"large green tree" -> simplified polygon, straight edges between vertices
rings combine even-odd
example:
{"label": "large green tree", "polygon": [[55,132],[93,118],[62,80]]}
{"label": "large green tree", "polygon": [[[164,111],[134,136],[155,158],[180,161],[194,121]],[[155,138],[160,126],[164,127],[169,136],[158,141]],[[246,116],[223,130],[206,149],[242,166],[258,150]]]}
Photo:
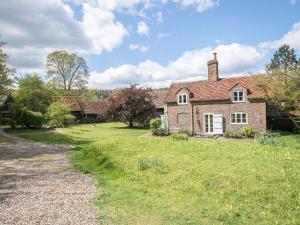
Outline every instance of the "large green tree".
{"label": "large green tree", "polygon": [[26,75],[18,79],[18,88],[16,91],[16,101],[23,105],[24,106],[28,109],[32,111],[40,112],[45,113],[47,108],[50,103],[51,97],[50,91],[46,88],[45,84],[41,78],[36,74],[26,74]]}
{"label": "large green tree", "polygon": [[297,116],[300,112],[300,62],[297,58],[295,54],[295,50],[287,45],[284,45],[276,51],[271,60],[271,63],[266,66],[266,73],[258,77],[256,82],[258,87],[265,93],[266,100],[270,102],[277,108],[278,112],[282,113],[288,116],[297,128],[300,130],[300,125],[299,120]]}
{"label": "large green tree", "polygon": [[4,48],[5,42],[0,42],[0,103],[7,97],[11,88],[13,84],[13,79],[15,71],[7,66],[7,62],[8,56],[4,51],[3,46]]}
{"label": "large green tree", "polygon": [[85,88],[87,83],[87,79],[89,76],[89,72],[88,67],[84,58],[79,56],[74,53],[70,53],[65,51],[55,51],[48,54],[47,59],[47,73],[52,83],[56,88],[61,89],[68,90]]}
{"label": "large green tree", "polygon": [[288,45],[284,44],[276,51],[271,59],[271,63],[266,66],[267,71],[277,71],[275,70],[288,71],[295,70],[297,67],[298,61],[297,57],[295,53],[295,50]]}

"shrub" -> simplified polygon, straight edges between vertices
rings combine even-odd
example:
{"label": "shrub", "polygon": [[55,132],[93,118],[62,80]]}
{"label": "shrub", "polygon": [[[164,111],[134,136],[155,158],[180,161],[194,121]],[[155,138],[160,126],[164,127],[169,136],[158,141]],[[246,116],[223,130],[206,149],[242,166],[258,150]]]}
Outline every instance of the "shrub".
{"label": "shrub", "polygon": [[2,125],[10,125],[12,121],[10,118],[1,118],[0,123]]}
{"label": "shrub", "polygon": [[253,138],[255,134],[254,130],[253,129],[250,125],[246,125],[248,126],[244,126],[241,130],[240,132],[241,132],[243,136],[249,138]]}
{"label": "shrub", "polygon": [[224,134],[225,137],[227,138],[242,139],[244,137],[242,133],[239,131],[226,131]]}
{"label": "shrub", "polygon": [[50,126],[57,127],[63,127],[71,125],[75,120],[75,117],[70,113],[70,109],[69,105],[64,103],[58,102],[54,102],[48,107],[46,115],[47,121]]}
{"label": "shrub", "polygon": [[14,103],[9,106],[10,115],[11,117],[10,124],[12,128],[14,128],[20,126],[20,127],[33,128],[41,128],[43,124],[44,120],[43,115],[39,112],[35,112],[27,110],[26,108],[19,104],[15,103]]}
{"label": "shrub", "polygon": [[181,130],[177,133],[182,134],[186,134],[190,137],[192,137],[194,134],[194,132],[187,129],[183,129]]}
{"label": "shrub", "polygon": [[164,129],[166,128],[161,127],[162,123],[160,118],[156,117],[158,118],[151,119],[150,121],[150,125],[151,133],[156,136],[164,136],[168,135],[168,132]]}
{"label": "shrub", "polygon": [[184,133],[172,133],[171,136],[172,139],[178,141],[187,141],[188,139],[188,135]]}
{"label": "shrub", "polygon": [[150,120],[150,128],[151,130],[155,129],[159,129],[161,127],[162,123],[160,118],[157,117]]}
{"label": "shrub", "polygon": [[42,113],[38,112],[28,111],[29,110],[24,110],[22,121],[22,125],[23,125],[28,128],[41,128],[43,124],[44,120]]}
{"label": "shrub", "polygon": [[278,136],[278,134],[271,133],[269,132],[265,132],[267,133],[260,134],[255,137],[255,141],[260,144],[265,145],[278,145],[279,143],[278,139],[274,138]]}
{"label": "shrub", "polygon": [[163,127],[156,129],[155,130],[151,130],[151,133],[156,136],[167,136],[168,135],[168,131],[165,130],[165,128],[161,128]]}

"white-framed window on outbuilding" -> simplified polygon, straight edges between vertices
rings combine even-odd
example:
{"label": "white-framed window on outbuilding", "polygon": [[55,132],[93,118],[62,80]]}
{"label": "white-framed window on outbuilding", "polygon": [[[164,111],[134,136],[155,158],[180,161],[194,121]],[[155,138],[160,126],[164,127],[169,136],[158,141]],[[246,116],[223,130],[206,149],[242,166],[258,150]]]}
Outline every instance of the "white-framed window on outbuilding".
{"label": "white-framed window on outbuilding", "polygon": [[233,92],[233,102],[244,102],[245,100],[245,92],[242,90],[236,90],[234,91]]}
{"label": "white-framed window on outbuilding", "polygon": [[178,104],[187,104],[187,94],[178,94]]}
{"label": "white-framed window on outbuilding", "polygon": [[248,117],[247,113],[243,112],[234,112],[236,113],[231,113],[231,124],[248,124]]}

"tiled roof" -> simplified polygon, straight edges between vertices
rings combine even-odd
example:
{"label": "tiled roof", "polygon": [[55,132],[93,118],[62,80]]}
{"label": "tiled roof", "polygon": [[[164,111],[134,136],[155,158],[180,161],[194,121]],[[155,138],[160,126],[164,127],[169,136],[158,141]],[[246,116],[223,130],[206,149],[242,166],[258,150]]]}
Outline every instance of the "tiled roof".
{"label": "tiled roof", "polygon": [[100,101],[98,102],[82,102],[81,104],[85,115],[86,114],[91,114],[104,115],[106,111],[106,101]]}
{"label": "tiled roof", "polygon": [[169,91],[170,90],[155,90],[157,91],[153,91],[154,95],[153,102],[156,107],[156,108],[160,109],[158,108],[164,108],[164,102],[165,98]]}
{"label": "tiled roof", "polygon": [[53,101],[57,101],[65,103],[70,105],[71,111],[82,111],[82,109],[80,105],[79,100],[74,96],[54,96],[53,99]]}
{"label": "tiled roof", "polygon": [[169,92],[166,97],[165,102],[176,102],[176,94],[180,89],[185,88],[191,91],[192,95],[190,96],[191,101],[197,101],[220,100],[226,100],[230,99],[229,93],[232,88],[238,84],[244,87],[248,90],[248,98],[258,98],[263,97],[263,93],[255,86],[254,81],[255,76],[245,76],[241,77],[236,77],[220,79],[219,81],[214,82],[206,80],[193,81],[189,82],[183,82],[175,83],[171,84]]}

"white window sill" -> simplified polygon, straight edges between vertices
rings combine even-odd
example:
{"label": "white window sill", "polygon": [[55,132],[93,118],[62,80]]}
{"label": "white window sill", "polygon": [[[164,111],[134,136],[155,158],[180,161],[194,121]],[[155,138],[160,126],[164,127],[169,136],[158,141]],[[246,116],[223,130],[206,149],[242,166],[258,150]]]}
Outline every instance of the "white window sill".
{"label": "white window sill", "polygon": [[245,103],[245,101],[231,101],[234,103]]}
{"label": "white window sill", "polygon": [[178,105],[187,105],[189,103],[178,103]]}

